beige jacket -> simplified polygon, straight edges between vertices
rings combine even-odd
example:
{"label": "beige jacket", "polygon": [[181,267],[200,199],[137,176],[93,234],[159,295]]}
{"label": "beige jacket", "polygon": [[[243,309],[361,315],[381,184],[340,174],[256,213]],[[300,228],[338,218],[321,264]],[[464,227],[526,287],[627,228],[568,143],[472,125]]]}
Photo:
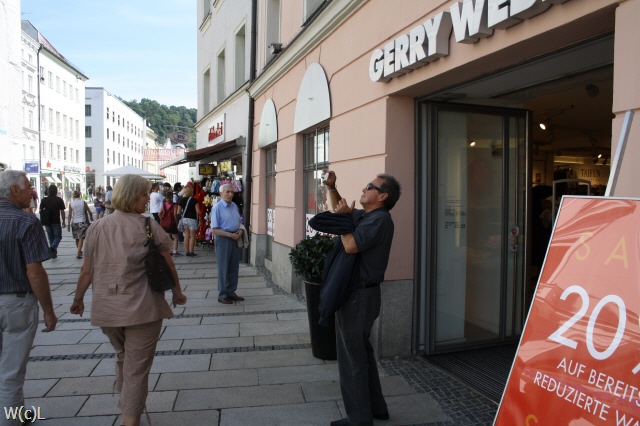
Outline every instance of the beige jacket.
{"label": "beige jacket", "polygon": [[[146,237],[144,216],[134,213],[126,213],[116,211],[110,215],[93,222],[86,232],[84,247],[85,264],[92,266],[90,272],[92,287],[91,322],[93,326],[109,327],[121,327],[146,323],[174,316],[163,294],[152,291],[147,282],[144,265],[144,257],[149,248],[145,247]],[[150,223],[153,236],[161,252],[168,252],[170,248],[170,240],[167,234],[152,217]]]}

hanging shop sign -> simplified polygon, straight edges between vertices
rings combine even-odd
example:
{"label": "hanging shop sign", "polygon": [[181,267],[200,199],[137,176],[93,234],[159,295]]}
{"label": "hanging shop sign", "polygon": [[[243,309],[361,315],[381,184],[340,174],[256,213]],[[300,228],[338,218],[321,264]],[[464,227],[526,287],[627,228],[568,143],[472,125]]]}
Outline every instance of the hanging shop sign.
{"label": "hanging shop sign", "polygon": [[200,164],[198,165],[199,169],[199,175],[204,176],[211,176],[216,174],[216,166],[212,164]]}
{"label": "hanging shop sign", "polygon": [[500,426],[525,425],[640,425],[640,287],[640,271],[638,265],[640,258],[640,199],[565,196],[562,201],[535,295],[501,403],[494,424]]}
{"label": "hanging shop sign", "polygon": [[425,65],[449,54],[450,35],[453,31],[456,42],[469,44],[477,42],[481,38],[492,36],[494,29],[505,29],[544,12],[554,4],[560,4],[569,0],[465,0],[461,2],[455,2],[449,7],[449,11],[443,11],[414,28],[407,34],[403,34],[373,52],[369,63],[369,77],[374,82],[387,82],[393,78]]}
{"label": "hanging shop sign", "polygon": [[30,174],[37,174],[39,171],[39,161],[35,160],[37,161],[29,161],[24,163],[24,171],[25,171]]}
{"label": "hanging shop sign", "polygon": [[177,131],[175,132],[171,132],[169,135],[170,140],[174,143],[187,143],[191,141],[191,137],[188,133],[184,132]]}
{"label": "hanging shop sign", "polygon": [[227,172],[232,171],[232,164],[231,160],[225,160],[227,161],[222,161],[218,163],[218,170],[221,172]]}
{"label": "hanging shop sign", "polygon": [[225,137],[224,134],[225,118],[225,114],[221,114],[221,115],[217,117],[213,120],[212,124],[209,128],[208,141],[211,144],[213,144],[224,141]]}

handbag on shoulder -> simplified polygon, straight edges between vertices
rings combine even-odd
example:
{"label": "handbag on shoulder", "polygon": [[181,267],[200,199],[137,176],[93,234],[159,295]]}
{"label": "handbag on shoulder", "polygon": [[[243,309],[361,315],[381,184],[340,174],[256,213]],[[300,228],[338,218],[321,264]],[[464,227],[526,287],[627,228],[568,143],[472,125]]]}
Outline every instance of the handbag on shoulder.
{"label": "handbag on shoulder", "polygon": [[153,237],[150,227],[150,218],[145,216],[145,223],[147,238],[145,245],[148,247],[148,252],[146,255],[144,260],[145,270],[149,286],[155,291],[162,293],[175,287],[175,282],[172,275],[171,270],[166,260],[160,252]]}

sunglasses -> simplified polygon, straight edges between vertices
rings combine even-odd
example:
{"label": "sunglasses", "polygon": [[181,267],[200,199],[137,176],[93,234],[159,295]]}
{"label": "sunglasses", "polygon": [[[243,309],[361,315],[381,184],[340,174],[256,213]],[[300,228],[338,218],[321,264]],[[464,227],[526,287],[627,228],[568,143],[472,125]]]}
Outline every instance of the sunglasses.
{"label": "sunglasses", "polygon": [[370,190],[374,189],[381,193],[383,192],[380,188],[376,186],[371,183],[369,183],[365,186],[365,190],[369,191]]}

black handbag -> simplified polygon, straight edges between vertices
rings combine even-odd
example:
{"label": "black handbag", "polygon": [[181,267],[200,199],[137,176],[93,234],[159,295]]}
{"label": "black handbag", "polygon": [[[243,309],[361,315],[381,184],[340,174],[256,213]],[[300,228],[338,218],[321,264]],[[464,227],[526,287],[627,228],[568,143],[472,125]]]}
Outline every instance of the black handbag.
{"label": "black handbag", "polygon": [[155,291],[162,293],[175,287],[176,285],[170,268],[166,260],[159,250],[152,235],[150,227],[150,217],[145,217],[145,224],[147,236],[147,240],[144,246],[148,247],[148,252],[146,255],[144,260],[145,270],[149,286]]}

